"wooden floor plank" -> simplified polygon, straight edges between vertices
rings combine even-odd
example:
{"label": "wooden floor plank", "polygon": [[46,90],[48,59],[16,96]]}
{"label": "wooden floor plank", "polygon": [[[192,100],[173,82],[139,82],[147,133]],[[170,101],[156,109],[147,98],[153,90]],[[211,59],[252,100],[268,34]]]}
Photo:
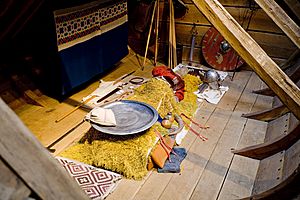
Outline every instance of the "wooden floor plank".
{"label": "wooden floor plank", "polygon": [[236,74],[233,80],[234,81],[228,81],[223,84],[229,86],[229,90],[226,92],[224,96],[218,104],[217,107],[220,108],[233,111],[241,94],[243,91],[252,73],[251,71],[243,71],[241,72]]}
{"label": "wooden floor plank", "polygon": [[[236,146],[242,133],[247,120],[241,117],[241,113],[251,111],[256,99],[256,95],[250,92],[260,85],[260,81],[256,75],[252,74],[250,79],[242,95],[237,104],[233,113],[230,118],[228,123],[224,130],[222,135],[210,159],[199,180],[191,198],[192,199],[216,199],[222,187],[223,181],[226,175],[231,163],[233,156],[230,150],[231,148]],[[217,165],[219,166],[217,172],[210,169]]]}
{"label": "wooden floor plank", "polygon": [[56,123],[55,120],[62,116],[71,110],[80,103],[81,99],[89,94],[98,87],[96,82],[81,92],[74,95],[69,98],[68,102],[72,102],[72,104],[66,103],[66,102],[58,103],[50,108],[31,106],[31,109],[27,109],[21,112],[17,112],[18,115],[26,125],[35,135],[44,146],[47,146],[67,132],[71,129],[82,120],[84,116],[87,112],[83,110],[79,109],[60,122]]}
{"label": "wooden floor plank", "polygon": [[[142,181],[138,181],[126,180],[122,181],[120,186],[113,194],[108,197],[108,200],[120,199],[121,196],[123,200],[124,199],[134,199],[132,198],[139,199],[155,199],[159,197],[162,191],[167,184],[173,174],[165,174],[163,175],[156,172],[150,172],[148,177]],[[202,104],[202,109],[199,109],[196,116],[199,116],[198,122],[204,124],[209,119],[212,112],[214,111],[215,107],[208,103],[206,104]],[[185,138],[180,146],[189,148],[196,139],[196,135],[189,133]],[[126,197],[121,193],[126,191]],[[161,176],[163,176],[165,180],[161,181]],[[151,191],[151,195],[147,195],[149,191]]]}
{"label": "wooden floor plank", "polygon": [[[114,192],[107,197],[107,200],[128,199],[150,199],[159,199],[163,200],[168,199],[217,199],[232,199],[245,196],[252,190],[249,185],[253,184],[253,177],[257,170],[257,165],[244,158],[231,155],[230,148],[236,145],[243,129],[244,131],[238,146],[246,146],[250,143],[261,142],[259,139],[264,136],[264,132],[267,124],[250,120],[244,119],[239,116],[244,112],[248,112],[251,108],[256,96],[250,92],[258,86],[255,80],[255,74],[250,71],[237,72],[232,82],[228,79],[223,83],[229,86],[229,90],[225,94],[217,106],[204,102],[201,106],[196,115],[196,121],[202,124],[206,124],[211,127],[207,130],[200,132],[210,139],[205,142],[201,141],[194,135],[190,131],[180,146],[185,147],[188,152],[186,159],[182,162],[183,171],[179,174],[160,174],[155,171],[150,171],[147,177],[140,181],[123,179]],[[32,107],[19,110],[20,115],[28,126],[33,130],[44,145],[50,144],[69,130],[81,121],[86,112],[79,109],[60,124],[54,124],[56,118],[66,113],[68,109],[74,108],[74,105],[70,105],[66,103],[52,103],[50,108]],[[151,63],[142,72],[139,68],[136,57],[133,54],[120,62],[120,66],[104,77],[103,81],[112,81],[131,71],[131,69],[136,69],[135,76],[151,77],[151,72],[152,68]],[[89,128],[89,124],[84,123],[73,131],[59,142],[52,147],[56,150],[55,155],[80,138],[83,133]],[[70,97],[75,102],[79,102],[83,97],[88,95],[98,87],[98,83],[95,82],[80,92]],[[252,111],[264,109],[272,104],[269,102],[270,97],[258,97],[253,107]],[[40,116],[46,116],[45,122]],[[251,169],[244,171],[250,165]],[[226,178],[224,183],[224,176],[227,174]],[[231,167],[228,173],[228,166]],[[222,191],[218,192],[221,187]]]}
{"label": "wooden floor plank", "polygon": [[[222,189],[219,195],[218,199],[236,199],[244,197],[251,195],[252,189],[259,163],[259,161],[248,158],[242,157],[237,155],[233,157],[232,163],[229,170],[227,175]],[[267,127],[267,123],[255,120],[248,119],[238,146],[246,146],[253,143],[257,142],[259,143],[263,142],[263,138]]]}
{"label": "wooden floor plank", "polygon": [[[139,199],[147,200],[158,199],[165,188],[167,186],[173,175],[173,174],[169,173],[165,174],[160,174],[156,172],[153,172],[143,186],[138,192],[135,196],[134,199],[138,200]],[[195,117],[198,123],[204,124],[208,123],[207,122],[210,118],[215,108],[216,107],[212,105],[207,103],[204,103],[200,108],[197,113]],[[180,146],[180,147],[184,147],[188,151],[194,142],[194,141],[198,139],[193,133],[189,132],[185,138],[184,138],[183,142]],[[210,135],[206,133],[208,132],[204,130],[200,133],[202,134],[208,137]],[[185,170],[184,168],[183,172],[183,174]],[[193,127],[194,128],[197,130],[197,128]]]}
{"label": "wooden floor plank", "polygon": [[[259,161],[235,155],[233,158],[230,168],[226,177],[224,183],[223,187],[217,199],[236,199],[248,196],[251,194],[254,181],[257,170],[258,169]],[[240,140],[236,148],[246,147],[251,144],[260,143],[264,141],[264,137],[267,127],[267,123],[255,120],[248,119],[243,132],[241,136]],[[264,109],[270,107],[272,100],[272,98],[258,95],[252,111],[255,111],[264,108]],[[264,87],[264,85],[261,81],[261,85],[258,89]],[[265,99],[269,104],[265,103]]]}
{"label": "wooden floor plank", "polygon": [[[99,81],[95,81],[95,82],[89,85],[85,88],[69,97],[69,98],[61,103],[55,100],[50,98],[51,97],[46,98],[49,105],[49,107],[43,107],[31,105],[28,104],[16,110],[15,111],[25,124],[34,134],[45,147],[49,145],[73,128],[81,121],[87,112],[87,110],[80,108],[63,120],[57,123],[54,121],[67,113],[75,107],[80,104],[81,100],[92,92],[99,87]],[[137,76],[151,77],[151,71],[153,67],[147,67],[144,71],[140,71],[138,61],[135,55],[131,53],[121,61],[115,67],[110,73],[100,78],[105,81],[113,81],[134,70],[137,71],[133,74]],[[150,63],[148,59],[146,63]]]}
{"label": "wooden floor plank", "polygon": [[151,174],[153,172],[149,172],[148,176],[146,177],[142,180],[141,181],[129,179],[123,179],[119,184],[115,191],[106,198],[106,200],[132,200],[135,195],[143,185],[148,178]]}
{"label": "wooden floor plank", "polygon": [[[50,152],[54,151],[52,155],[56,156],[64,150],[76,142],[78,142],[90,128],[91,127],[90,123],[86,122],[84,122],[77,127],[67,135],[64,137],[59,141],[56,142],[58,143],[54,143],[48,148],[52,151]],[[79,123],[81,123],[80,121]]]}
{"label": "wooden floor plank", "polygon": [[[199,178],[206,167],[211,157],[212,152],[214,151],[223,132],[224,128],[225,128],[240,97],[244,89],[246,84],[249,80],[251,72],[243,72],[236,75],[236,81],[228,82],[229,86],[229,90],[223,97],[221,101],[217,106],[217,108],[212,115],[207,124],[211,125],[208,131],[209,140],[201,144],[201,142],[197,140],[195,141],[190,149],[186,158],[183,162],[184,172],[180,175],[173,175],[169,183],[161,195],[159,199],[188,199],[190,198]],[[217,163],[214,163],[214,164],[210,170],[218,174],[218,170],[221,166]],[[221,102],[222,106],[223,107],[219,106]],[[173,194],[176,193],[176,196]]]}
{"label": "wooden floor plank", "polygon": [[[152,174],[152,171],[150,171],[147,176],[143,180],[139,181],[137,180],[123,179],[114,192],[105,199],[109,200],[129,199],[133,199],[136,194]],[[124,73],[128,73],[129,69],[132,69],[132,65],[137,66],[136,71],[134,74],[135,76],[139,76],[147,78],[151,78],[152,76],[151,72],[153,68],[153,66],[149,60],[148,60],[146,65],[143,71],[139,69],[139,62],[135,54],[133,54],[128,57],[126,61],[122,64],[127,66],[121,68],[118,72],[114,72],[118,75],[115,75],[111,73],[102,79],[105,81],[111,81],[116,79],[120,77],[121,76],[117,74]],[[141,58],[139,58],[140,60],[141,62]]]}
{"label": "wooden floor plank", "polygon": [[[189,199],[198,180],[210,159],[211,154],[215,148],[218,141],[230,117],[232,112],[227,110],[224,110],[217,108],[212,115],[207,124],[217,124],[208,129],[209,140],[205,142],[198,140],[194,142],[191,148],[188,152],[186,159],[182,162],[182,166],[184,169],[181,175],[175,174],[172,176],[171,180],[161,195],[159,199],[164,200],[178,200]],[[211,170],[218,170],[219,165],[216,164]],[[173,195],[176,193],[176,196]]]}
{"label": "wooden floor plank", "polygon": [[[166,184],[167,186],[170,180],[171,180],[172,174],[170,173],[162,173],[162,174],[155,171],[153,171],[153,173],[151,175],[144,184],[143,186],[134,197],[133,199],[136,200],[141,200],[141,199],[145,200],[149,200],[158,199],[160,194],[162,193],[165,188]],[[158,181],[159,179],[159,183],[158,185]]]}
{"label": "wooden floor plank", "polygon": [[[299,163],[299,142],[298,142],[288,149],[284,150],[266,158],[261,161],[258,170],[255,182],[253,188],[253,195],[258,195],[270,190],[272,188],[279,187],[284,181],[288,181],[293,172],[298,169]],[[265,141],[273,140],[272,138],[286,135],[290,131],[294,129],[298,124],[298,120],[291,114],[287,114],[275,120],[268,124],[268,129],[266,133],[267,135]],[[287,199],[291,198],[286,196],[293,193],[293,189],[290,190],[292,191],[284,190],[281,192],[289,192],[278,197],[278,199],[283,199],[285,195]],[[278,195],[280,195],[280,189],[277,188]]]}
{"label": "wooden floor plank", "polygon": [[[120,185],[114,193],[107,198],[109,200],[116,200],[121,198],[124,199],[153,199],[158,198],[161,193],[160,190],[164,188],[167,184],[172,174],[158,174],[157,172],[151,171],[145,179],[141,181],[135,181],[126,179],[122,181]],[[215,107],[208,104],[201,104],[201,106],[197,113],[198,116],[201,116],[201,121],[197,121],[204,124],[209,118]],[[195,135],[190,133],[185,138],[181,146],[188,147],[186,146],[191,146],[192,142],[196,139]],[[164,178],[163,182],[160,177],[162,175]],[[149,191],[151,191],[151,195],[147,195]],[[126,195],[123,194],[124,191],[126,191]]]}
{"label": "wooden floor plank", "polygon": [[[209,200],[212,199],[216,199],[220,189],[221,189],[224,178],[227,172],[229,166],[231,162],[232,156],[230,150],[234,143],[237,143],[239,136],[243,130],[243,126],[246,120],[240,120],[240,114],[232,114],[228,123],[225,129],[222,134],[222,135],[207,164],[198,181],[195,189],[191,198],[193,200],[201,199],[205,199]],[[234,132],[231,131],[234,129]]]}
{"label": "wooden floor plank", "polygon": [[[171,177],[170,175],[164,176],[164,181],[160,180],[159,174],[157,174],[153,173],[148,179],[140,190],[135,197],[135,199],[145,198],[148,199],[155,199],[159,197],[162,191],[168,182]],[[201,119],[200,123],[205,123],[205,122],[208,118],[210,114],[213,110],[215,106],[214,106],[210,104],[205,104],[208,105],[201,108],[200,108],[197,114]],[[195,136],[190,133],[183,141],[183,142],[180,146],[184,147],[188,150],[191,145],[195,139]],[[151,192],[151,196],[147,195],[150,190]],[[226,98],[226,94],[225,97],[223,98]],[[232,82],[229,83],[232,84]],[[157,184],[152,184],[155,183]]]}

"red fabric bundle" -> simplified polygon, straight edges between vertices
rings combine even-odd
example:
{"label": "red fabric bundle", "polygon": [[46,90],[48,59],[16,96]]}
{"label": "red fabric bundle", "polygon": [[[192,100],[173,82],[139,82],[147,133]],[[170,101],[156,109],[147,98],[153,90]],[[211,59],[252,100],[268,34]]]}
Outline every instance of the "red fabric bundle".
{"label": "red fabric bundle", "polygon": [[175,97],[176,95],[179,101],[180,101],[184,99],[184,86],[185,86],[184,82],[180,76],[172,71],[172,69],[168,68],[165,66],[156,66],[152,71],[152,75],[155,77],[161,76],[165,78],[171,86],[172,88],[175,92]]}

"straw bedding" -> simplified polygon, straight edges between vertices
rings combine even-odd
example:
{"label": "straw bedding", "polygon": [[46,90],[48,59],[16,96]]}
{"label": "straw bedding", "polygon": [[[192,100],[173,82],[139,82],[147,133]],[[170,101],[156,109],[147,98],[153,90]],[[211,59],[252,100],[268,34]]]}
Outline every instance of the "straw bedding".
{"label": "straw bedding", "polygon": [[[167,130],[165,129],[157,122],[148,130],[139,134],[124,136],[113,136],[101,133],[92,128],[90,129],[80,141],[67,149],[60,156],[76,160],[91,165],[114,171],[123,174],[126,178],[141,179],[147,174],[147,165],[149,157],[151,151],[158,141],[157,137],[154,131],[155,128],[163,134],[167,134]],[[170,87],[166,82],[153,78],[136,89],[133,94],[129,99],[144,102],[149,104],[155,108],[158,108],[158,112],[161,117],[164,117],[167,113],[171,111],[178,114],[183,113],[190,117],[193,115],[197,108],[196,97],[193,93],[197,88],[201,80],[195,76],[187,75],[184,78],[186,91],[184,100],[178,103],[174,99],[174,93]]]}

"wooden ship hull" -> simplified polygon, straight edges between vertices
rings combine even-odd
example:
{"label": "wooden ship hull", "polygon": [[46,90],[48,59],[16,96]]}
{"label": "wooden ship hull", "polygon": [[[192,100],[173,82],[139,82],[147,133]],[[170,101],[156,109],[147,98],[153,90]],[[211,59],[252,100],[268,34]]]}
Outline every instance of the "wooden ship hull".
{"label": "wooden ship hull", "polygon": [[[300,46],[299,11],[300,3],[295,0],[276,1],[226,0],[184,0],[174,1],[175,13],[170,17],[169,1],[142,2],[142,5],[134,1],[128,2],[128,21],[124,22],[128,28],[129,54],[126,50],[115,59],[104,63],[110,68],[94,72],[95,76],[87,76],[83,84],[71,82],[67,93],[61,91],[62,80],[51,80],[55,77],[64,77],[59,66],[47,72],[47,67],[38,66],[51,61],[50,66],[57,65],[59,60],[56,39],[45,41],[47,48],[55,46],[55,50],[47,51],[48,55],[38,58],[40,54],[22,46],[27,42],[22,42],[33,27],[26,25],[18,31],[8,26],[0,37],[4,49],[9,48],[8,55],[14,50],[21,51],[2,60],[0,68],[1,99],[0,103],[1,133],[0,141],[1,163],[0,199],[22,199],[29,197],[40,199],[87,199],[83,192],[58,164],[53,157],[80,139],[90,127],[89,123],[82,120],[88,110],[82,106],[82,98],[93,92],[99,85],[99,78],[105,81],[115,81],[132,71],[138,76],[150,79],[153,63],[160,62],[168,64],[167,55],[171,44],[177,44],[175,51],[179,62],[199,67],[209,66],[202,54],[203,45],[201,40],[213,25],[217,30],[245,62],[243,66],[228,72],[231,77],[224,82],[230,89],[216,106],[203,101],[194,117],[202,124],[209,125],[210,129],[200,131],[210,139],[202,143],[194,134],[188,134],[181,145],[189,152],[182,164],[183,169],[180,174],[160,174],[153,170],[141,181],[124,179],[107,199],[259,199],[298,199],[299,194],[300,134],[300,68],[299,50]],[[155,52],[154,40],[148,30],[154,15],[153,8],[159,9],[158,28],[158,56]],[[22,8],[25,14],[31,7],[49,10],[31,0],[30,6]],[[26,20],[37,23],[36,18],[42,13],[36,11]],[[169,42],[169,24],[173,24],[173,38],[175,42]],[[146,15],[137,20],[136,15],[141,13]],[[7,11],[14,4],[6,3]],[[46,25],[45,30],[54,28]],[[48,91],[47,84],[53,84]],[[108,101],[115,98],[109,96]],[[150,34],[149,45],[147,40]],[[15,65],[24,65],[24,68]],[[35,65],[36,60],[41,61]],[[65,7],[71,6],[66,3]]]}

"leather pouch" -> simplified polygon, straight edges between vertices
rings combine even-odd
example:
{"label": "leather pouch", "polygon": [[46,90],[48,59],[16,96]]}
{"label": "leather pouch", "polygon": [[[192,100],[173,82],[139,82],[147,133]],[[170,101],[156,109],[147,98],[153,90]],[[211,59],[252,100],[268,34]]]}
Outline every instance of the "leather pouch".
{"label": "leather pouch", "polygon": [[[164,139],[164,143],[160,142],[161,143],[157,144],[153,151],[151,153],[151,157],[154,163],[162,169],[167,159],[170,154],[171,150],[173,147],[175,143],[175,140],[168,136],[163,138]],[[165,146],[167,145],[168,147]]]}

